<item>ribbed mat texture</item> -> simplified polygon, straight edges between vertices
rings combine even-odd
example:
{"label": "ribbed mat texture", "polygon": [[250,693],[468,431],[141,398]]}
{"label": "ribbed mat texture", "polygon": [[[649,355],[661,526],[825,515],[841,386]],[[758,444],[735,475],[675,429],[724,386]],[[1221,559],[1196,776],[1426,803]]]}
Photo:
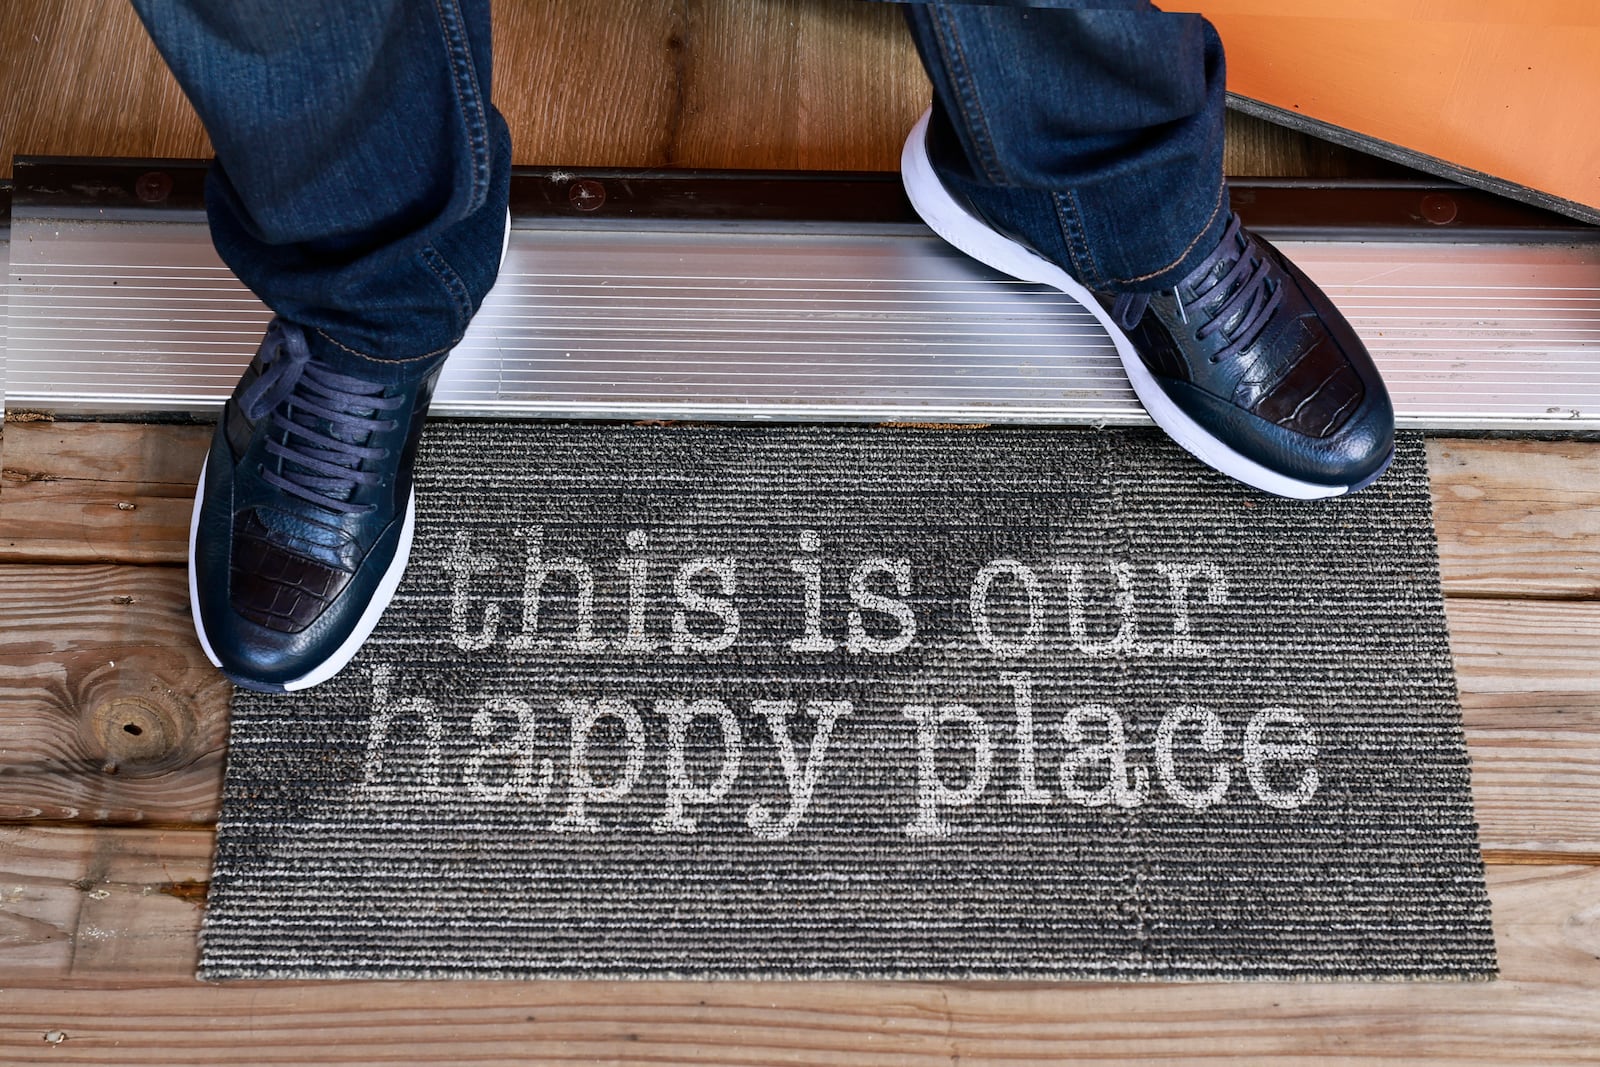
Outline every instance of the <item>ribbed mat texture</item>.
{"label": "ribbed mat texture", "polygon": [[1479,978],[1495,973],[1494,948],[1440,591],[1422,441],[1406,434],[1391,473],[1356,497],[1310,504],[1271,499],[1206,470],[1155,433],[1080,430],[438,423],[428,429],[419,466],[417,538],[407,578],[369,644],[338,678],[299,695],[236,697],[215,874],[202,940],[204,978],[298,977]]}

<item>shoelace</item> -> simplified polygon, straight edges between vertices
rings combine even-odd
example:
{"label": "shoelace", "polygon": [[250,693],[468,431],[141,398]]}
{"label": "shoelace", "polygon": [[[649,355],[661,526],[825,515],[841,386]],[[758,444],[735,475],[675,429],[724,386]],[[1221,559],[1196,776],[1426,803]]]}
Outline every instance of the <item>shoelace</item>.
{"label": "shoelace", "polygon": [[[1214,363],[1229,359],[1254,342],[1283,300],[1281,284],[1272,281],[1272,264],[1241,236],[1240,218],[1233,215],[1217,248],[1171,291],[1183,321],[1201,320],[1196,335],[1201,341],[1222,330],[1230,343],[1209,358]],[[1117,296],[1112,309],[1113,318],[1126,329],[1134,329],[1149,304],[1151,293],[1127,293]],[[1225,264],[1228,268],[1203,290],[1192,288],[1193,298],[1186,303],[1180,289],[1189,283],[1202,284]]]}
{"label": "shoelace", "polygon": [[381,472],[361,470],[363,461],[385,458],[390,450],[360,445],[373,433],[394,429],[396,421],[378,416],[403,404],[404,397],[382,397],[383,386],[333,372],[312,362],[304,332],[294,325],[275,319],[268,328],[260,356],[261,374],[240,398],[244,412],[253,422],[270,413],[275,433],[269,433],[265,450],[285,460],[279,471],[261,467],[262,478],[283,491],[339,514],[361,514],[373,510],[374,505],[348,503],[357,486],[374,484],[382,478]]}

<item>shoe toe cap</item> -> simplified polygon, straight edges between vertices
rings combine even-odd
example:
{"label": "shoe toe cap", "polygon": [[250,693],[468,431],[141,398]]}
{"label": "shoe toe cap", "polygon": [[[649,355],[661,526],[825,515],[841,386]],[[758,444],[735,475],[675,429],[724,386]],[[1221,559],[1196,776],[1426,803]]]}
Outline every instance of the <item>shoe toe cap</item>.
{"label": "shoe toe cap", "polygon": [[235,526],[229,572],[230,604],[240,616],[264,628],[283,634],[299,634],[312,625],[347,586],[352,574],[296,552],[272,540],[253,512],[243,515]]}

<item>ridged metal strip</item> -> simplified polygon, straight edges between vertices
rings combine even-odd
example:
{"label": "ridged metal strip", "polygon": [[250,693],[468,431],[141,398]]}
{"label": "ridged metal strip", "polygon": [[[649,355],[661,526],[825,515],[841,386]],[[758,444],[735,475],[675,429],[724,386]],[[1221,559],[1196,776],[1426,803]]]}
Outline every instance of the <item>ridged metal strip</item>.
{"label": "ridged metal strip", "polygon": [[[1146,421],[1104,333],[1084,310],[1058,293],[995,275],[916,227],[804,229],[797,232],[708,231],[703,224],[629,231],[518,224],[499,284],[447,369],[434,406],[438,414],[645,418],[893,420],[1135,424]],[[1600,428],[1600,245],[1286,242],[1282,246],[1328,291],[1367,341],[1386,375],[1402,425],[1425,428]],[[70,412],[195,412],[220,405],[253,352],[269,314],[217,259],[203,225],[191,222],[87,222],[20,217],[12,222],[7,405]]]}

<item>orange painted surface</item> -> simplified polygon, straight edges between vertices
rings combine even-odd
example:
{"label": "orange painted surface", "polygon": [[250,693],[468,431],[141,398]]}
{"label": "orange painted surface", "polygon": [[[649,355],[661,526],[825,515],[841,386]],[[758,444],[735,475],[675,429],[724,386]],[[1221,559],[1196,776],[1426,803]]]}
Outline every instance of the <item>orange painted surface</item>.
{"label": "orange painted surface", "polygon": [[1600,210],[1600,0],[1220,0],[1160,3],[1165,10],[1201,11],[1216,25],[1227,47],[1229,89],[1235,93]]}

